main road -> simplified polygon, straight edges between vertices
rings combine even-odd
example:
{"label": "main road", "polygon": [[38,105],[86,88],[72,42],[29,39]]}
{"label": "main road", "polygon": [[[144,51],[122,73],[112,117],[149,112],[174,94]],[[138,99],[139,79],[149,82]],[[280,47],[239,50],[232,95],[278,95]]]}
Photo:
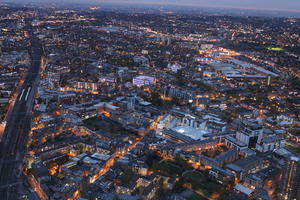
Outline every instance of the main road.
{"label": "main road", "polygon": [[23,179],[22,174],[22,166],[28,137],[31,127],[31,121],[32,111],[39,81],[40,68],[41,68],[43,51],[41,42],[35,35],[31,35],[30,39],[31,47],[30,45],[31,64],[24,81],[11,112],[7,118],[7,122],[0,145],[0,199],[5,200],[18,199],[18,195],[22,188]]}

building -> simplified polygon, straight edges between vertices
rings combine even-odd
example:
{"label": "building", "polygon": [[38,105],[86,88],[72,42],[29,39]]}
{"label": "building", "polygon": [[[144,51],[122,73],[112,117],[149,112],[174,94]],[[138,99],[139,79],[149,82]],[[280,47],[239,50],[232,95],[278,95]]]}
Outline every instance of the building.
{"label": "building", "polygon": [[175,73],[179,72],[177,71],[183,68],[182,67],[182,66],[176,63],[174,64],[169,63],[167,67],[169,70]]}
{"label": "building", "polygon": [[195,140],[202,140],[204,139],[204,135],[208,132],[207,131],[199,129],[194,128],[190,126],[178,126],[173,128],[172,129],[172,130],[177,132],[178,133],[189,137]]}
{"label": "building", "polygon": [[284,200],[295,200],[300,199],[300,159],[299,157],[291,156],[287,162],[284,174],[283,181],[282,196]]}
{"label": "building", "polygon": [[233,183],[234,181],[234,174],[229,171],[225,170],[222,168],[215,166],[213,166],[209,171],[209,177],[213,179],[222,184],[224,184]]}
{"label": "building", "polygon": [[53,89],[59,87],[60,78],[60,74],[55,72],[49,72],[48,71],[46,80],[48,84],[48,88],[51,89]]}
{"label": "building", "polygon": [[217,145],[217,141],[212,139],[206,139],[208,140],[196,141],[188,142],[184,143],[168,144],[163,147],[163,149],[180,149],[186,151],[198,151],[212,149],[216,147]]}
{"label": "building", "polygon": [[245,178],[244,185],[253,189],[262,188],[268,189],[270,186],[270,184],[276,181],[276,179],[280,172],[280,170],[278,167],[271,165],[270,167],[263,169],[255,173],[247,174]]}
{"label": "building", "polygon": [[195,95],[196,95],[196,92],[194,90],[186,89],[180,89],[172,87],[165,87],[167,88],[163,88],[163,91],[164,95],[172,98],[177,98],[183,100],[193,100]]}
{"label": "building", "polygon": [[214,61],[212,58],[208,57],[193,57],[194,61],[196,61],[202,63],[210,63]]}
{"label": "building", "polygon": [[192,138],[185,135],[179,133],[173,130],[169,129],[165,129],[163,130],[159,133],[157,134],[159,135],[166,139],[170,140],[170,141],[178,143],[177,142],[181,143],[180,142],[186,143],[184,142],[191,142],[195,140],[193,139]]}
{"label": "building", "polygon": [[256,145],[256,149],[261,152],[275,151],[273,150],[280,148],[281,148],[285,146],[285,141],[283,137],[276,135],[272,135],[270,136],[264,137],[261,142],[261,143]]}
{"label": "building", "polygon": [[133,79],[133,85],[136,86],[141,87],[147,85],[151,85],[155,83],[155,79],[154,77],[141,75],[142,76],[138,76],[134,78]]}
{"label": "building", "polygon": [[244,194],[249,198],[250,198],[251,194],[255,191],[245,186],[240,184],[237,184],[234,186],[234,190],[240,193]]}
{"label": "building", "polygon": [[212,44],[201,44],[200,48],[203,50],[210,50],[215,46]]}
{"label": "building", "polygon": [[287,136],[289,139],[294,141],[300,143],[300,132],[294,131],[290,132],[289,133],[288,131]]}
{"label": "building", "polygon": [[86,90],[90,90],[94,91],[98,90],[98,85],[97,83],[89,82],[82,82],[78,81],[73,84],[75,84],[75,88],[80,89]]}
{"label": "building", "polygon": [[268,167],[269,167],[270,163],[267,157],[263,156],[253,155],[251,156],[249,156],[243,159],[238,160],[233,163],[228,164],[227,163],[226,168],[237,176],[239,180],[244,180],[244,179],[246,175],[251,173],[255,173],[259,171]]}
{"label": "building", "polygon": [[230,148],[234,148],[240,151],[244,149],[247,149],[247,145],[244,143],[239,141],[235,138],[229,135],[228,135],[224,137],[224,142],[226,146]]}
{"label": "building", "polygon": [[238,159],[239,158],[239,154],[238,150],[234,149],[232,149],[222,154],[218,155],[215,159],[217,162],[221,163],[222,166],[227,163],[230,163]]}
{"label": "building", "polygon": [[236,136],[237,140],[247,145],[248,148],[255,148],[257,143],[261,143],[262,138],[263,134],[263,130],[261,126],[256,123],[248,122],[249,121],[244,121],[244,123],[245,127],[240,131],[238,131]]}
{"label": "building", "polygon": [[175,127],[177,122],[177,118],[174,117],[170,114],[165,114],[159,121],[157,125],[157,128],[160,129],[166,129]]}
{"label": "building", "polygon": [[142,199],[149,200],[154,199],[156,193],[158,189],[158,187],[154,184],[153,183],[151,184],[147,187],[145,188],[141,196],[142,196]]}

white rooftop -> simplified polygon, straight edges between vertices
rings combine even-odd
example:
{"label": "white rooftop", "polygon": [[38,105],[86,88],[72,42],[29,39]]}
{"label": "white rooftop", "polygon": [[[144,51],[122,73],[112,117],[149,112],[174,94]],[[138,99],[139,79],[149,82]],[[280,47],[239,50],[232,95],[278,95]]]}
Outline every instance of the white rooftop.
{"label": "white rooftop", "polygon": [[247,187],[240,184],[236,184],[234,187],[234,189],[235,189],[247,195],[248,196],[255,190],[253,190]]}
{"label": "white rooftop", "polygon": [[208,132],[204,130],[200,130],[189,126],[178,126],[172,129],[172,130],[176,131],[176,132],[189,137],[195,140],[197,140],[202,139],[203,135],[207,133],[208,133]]}
{"label": "white rooftop", "polygon": [[300,158],[295,156],[291,156],[291,158],[289,158],[293,161],[298,162],[300,161]]}

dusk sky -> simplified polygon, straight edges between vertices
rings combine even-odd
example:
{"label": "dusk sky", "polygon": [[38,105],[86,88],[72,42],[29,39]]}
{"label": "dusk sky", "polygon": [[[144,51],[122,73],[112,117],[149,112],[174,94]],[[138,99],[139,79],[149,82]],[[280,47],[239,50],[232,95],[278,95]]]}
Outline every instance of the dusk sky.
{"label": "dusk sky", "polygon": [[[104,0],[76,0],[74,1],[89,2],[95,2],[106,3],[110,2],[127,3],[141,3],[148,4],[171,5],[179,5],[209,7],[233,8],[249,9],[276,10],[289,11],[300,12],[300,0],[208,0],[153,0],[108,0],[110,1]],[[71,2],[74,0],[66,0],[65,1]]]}
{"label": "dusk sky", "polygon": [[41,3],[45,2],[58,3],[85,3],[83,2],[90,3],[97,3],[101,4],[105,3],[105,4],[109,3],[132,4],[159,5],[169,5],[186,6],[201,7],[224,8],[246,9],[255,10],[264,10],[277,11],[300,12],[300,0],[0,0],[0,2],[37,2]]}

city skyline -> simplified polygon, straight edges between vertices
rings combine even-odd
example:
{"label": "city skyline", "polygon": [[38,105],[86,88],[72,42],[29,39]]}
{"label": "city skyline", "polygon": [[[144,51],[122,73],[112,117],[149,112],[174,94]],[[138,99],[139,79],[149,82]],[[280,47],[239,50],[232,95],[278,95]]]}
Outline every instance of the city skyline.
{"label": "city skyline", "polygon": [[[216,0],[212,1],[198,0],[189,0],[185,1],[179,0],[162,0],[164,1],[158,0],[113,0],[109,1],[103,0],[65,0],[59,1],[50,1],[48,2],[69,3],[83,3],[106,4],[138,4],[147,6],[149,5],[172,6],[186,6],[203,8],[204,7],[212,8],[235,9],[250,10],[254,10],[275,11],[296,12],[300,12],[300,1],[294,0],[280,1],[282,0],[262,0],[264,1],[258,0],[247,1],[231,0]],[[19,0],[19,2],[44,2],[48,1],[32,0]]]}

